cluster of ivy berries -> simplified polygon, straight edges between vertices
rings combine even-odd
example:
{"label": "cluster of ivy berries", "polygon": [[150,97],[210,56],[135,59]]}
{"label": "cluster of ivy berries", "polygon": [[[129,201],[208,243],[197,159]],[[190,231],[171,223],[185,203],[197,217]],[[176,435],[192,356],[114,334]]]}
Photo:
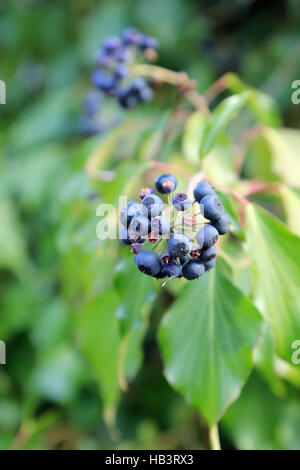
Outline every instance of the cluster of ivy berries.
{"label": "cluster of ivy berries", "polygon": [[152,90],[147,83],[142,77],[132,77],[130,71],[131,67],[134,63],[138,62],[141,56],[145,57],[149,56],[149,50],[155,51],[158,47],[158,42],[156,38],[142,33],[134,28],[128,28],[123,31],[121,37],[117,36],[108,37],[103,41],[102,46],[97,55],[97,67],[92,74],[92,81],[95,87],[108,96],[116,98],[123,108],[135,108],[139,103],[151,100],[153,94]]}
{"label": "cluster of ivy berries", "polygon": [[113,36],[105,38],[102,43],[101,47],[96,56],[96,65],[91,77],[95,90],[87,94],[84,100],[83,107],[83,114],[81,118],[80,125],[81,132],[88,135],[96,135],[117,124],[118,119],[118,115],[108,116],[104,116],[103,96],[114,98],[122,108],[128,109],[132,109],[136,107],[140,104],[151,100],[153,96],[153,92],[144,78],[131,75],[132,66],[147,59],[151,59],[155,58],[158,45],[158,40],[151,36],[142,33],[135,28],[127,28],[122,32],[121,36]]}
{"label": "cluster of ivy berries", "polygon": [[[220,235],[228,233],[228,217],[224,212],[224,208],[212,186],[206,181],[199,182],[194,189],[194,201],[190,200],[186,193],[177,193],[171,196],[177,186],[177,178],[171,174],[162,174],[155,180],[155,188],[161,195],[167,195],[169,203],[167,207],[168,217],[162,212],[165,212],[163,200],[155,192],[153,188],[142,189],[139,193],[141,202],[131,201],[121,210],[120,217],[121,226],[120,233],[120,238],[123,243],[131,246],[131,251],[135,254],[134,261],[140,271],[158,279],[183,277],[189,280],[197,279],[216,265],[217,248],[216,243]],[[154,244],[152,249],[145,249],[144,245],[149,242]]]}

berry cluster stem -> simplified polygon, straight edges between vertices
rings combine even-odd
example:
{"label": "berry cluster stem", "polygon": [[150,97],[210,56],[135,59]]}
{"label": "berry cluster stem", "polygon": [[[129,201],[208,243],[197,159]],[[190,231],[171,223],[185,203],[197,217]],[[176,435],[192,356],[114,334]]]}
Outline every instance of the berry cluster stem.
{"label": "berry cluster stem", "polygon": [[136,64],[131,67],[132,75],[142,76],[158,82],[167,83],[171,85],[179,87],[182,97],[184,97],[198,110],[206,114],[210,114],[210,112],[206,98],[196,91],[197,82],[195,80],[191,80],[185,72],[177,72],[152,64]]}
{"label": "berry cluster stem", "polygon": [[149,64],[136,64],[131,67],[131,72],[133,75],[142,76],[166,83],[176,86],[180,86],[185,85],[190,81],[188,75],[184,72],[175,72],[160,66]]}

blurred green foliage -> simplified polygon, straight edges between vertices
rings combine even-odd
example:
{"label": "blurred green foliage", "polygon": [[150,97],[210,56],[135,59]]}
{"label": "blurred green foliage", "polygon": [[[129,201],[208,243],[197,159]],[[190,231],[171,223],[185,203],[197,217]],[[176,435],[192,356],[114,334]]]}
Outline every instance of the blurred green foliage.
{"label": "blurred green foliage", "polygon": [[[0,77],[7,85],[7,105],[0,105],[0,338],[7,344],[7,365],[0,365],[0,448],[51,449],[142,448],[192,449],[209,447],[207,426],[195,407],[212,423],[238,395],[252,368],[252,349],[260,330],[261,318],[252,301],[264,316],[265,335],[254,354],[255,368],[239,397],[221,420],[221,441],[223,448],[278,449],[299,449],[300,371],[289,363],[289,343],[299,331],[299,218],[300,214],[299,173],[300,107],[291,103],[291,82],[300,78],[300,17],[297,1],[221,0],[151,0],[69,0],[13,0],[0,3]],[[96,238],[96,208],[100,202],[117,204],[119,193],[135,197],[141,185],[150,184],[157,172],[149,164],[153,158],[194,174],[202,168],[214,182],[232,187],[277,216],[286,226],[261,209],[247,208],[249,228],[245,232],[238,217],[239,205],[230,194],[220,194],[231,219],[234,235],[225,238],[221,247],[224,257],[216,275],[186,289],[183,282],[168,283],[164,289],[136,272],[127,249],[114,240],[106,242]],[[108,134],[85,140],[77,133],[82,99],[90,87],[89,76],[97,48],[105,36],[118,33],[130,24],[160,39],[159,64],[177,71],[184,70],[197,81],[200,94],[226,72],[226,89],[212,101],[213,112],[207,120],[199,112],[191,114],[185,127],[177,123],[166,135],[165,128],[172,118],[170,110],[175,100],[175,90],[166,86],[157,87],[155,101],[137,111],[121,112],[121,124]],[[204,311],[209,316],[213,307],[219,325],[234,325],[238,333],[234,341],[224,339],[220,326],[211,337],[199,325],[201,336],[191,338],[197,316],[198,296],[211,289]],[[215,374],[201,366],[205,340],[215,344]],[[278,186],[275,192],[252,191],[249,181],[255,179]],[[192,384],[185,368],[184,344],[192,344],[191,374],[198,378]],[[189,299],[194,298],[190,319],[178,330]],[[166,365],[166,377],[194,406],[186,403],[163,377],[162,355]],[[188,181],[179,175],[179,187],[183,189]],[[156,336],[160,324],[159,339],[163,355],[159,352]],[[242,152],[242,161],[236,160],[236,147]],[[220,305],[217,295],[224,295],[225,303]],[[248,248],[252,268],[246,262]],[[92,176],[100,169],[100,180]],[[244,317],[238,314],[243,305]],[[241,361],[234,355],[239,350]]]}

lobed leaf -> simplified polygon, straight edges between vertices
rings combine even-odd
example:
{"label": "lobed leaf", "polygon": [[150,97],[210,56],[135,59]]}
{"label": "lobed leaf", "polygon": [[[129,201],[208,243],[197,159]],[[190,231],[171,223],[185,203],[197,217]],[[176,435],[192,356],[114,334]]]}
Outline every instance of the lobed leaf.
{"label": "lobed leaf", "polygon": [[166,378],[184,397],[200,411],[209,424],[217,422],[230,404],[237,398],[249,374],[253,364],[252,357],[252,351],[261,333],[262,321],[260,314],[248,298],[244,295],[225,278],[219,267],[206,274],[203,278],[188,285],[168,311],[160,327],[159,334],[159,342],[163,357]]}

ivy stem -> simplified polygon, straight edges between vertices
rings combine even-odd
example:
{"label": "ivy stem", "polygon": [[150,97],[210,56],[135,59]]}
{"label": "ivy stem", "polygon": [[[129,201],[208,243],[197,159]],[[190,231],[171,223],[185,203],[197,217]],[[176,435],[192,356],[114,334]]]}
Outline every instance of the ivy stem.
{"label": "ivy stem", "polygon": [[210,113],[206,98],[196,91],[197,82],[189,78],[186,72],[176,72],[157,65],[149,64],[136,64],[131,67],[131,72],[133,75],[142,76],[152,79],[156,81],[169,84],[178,87],[181,95],[187,99],[196,109],[202,112],[206,115]]}
{"label": "ivy stem", "polygon": [[218,425],[217,423],[209,427],[209,437],[210,449],[213,450],[221,450],[220,441],[219,436]]}

